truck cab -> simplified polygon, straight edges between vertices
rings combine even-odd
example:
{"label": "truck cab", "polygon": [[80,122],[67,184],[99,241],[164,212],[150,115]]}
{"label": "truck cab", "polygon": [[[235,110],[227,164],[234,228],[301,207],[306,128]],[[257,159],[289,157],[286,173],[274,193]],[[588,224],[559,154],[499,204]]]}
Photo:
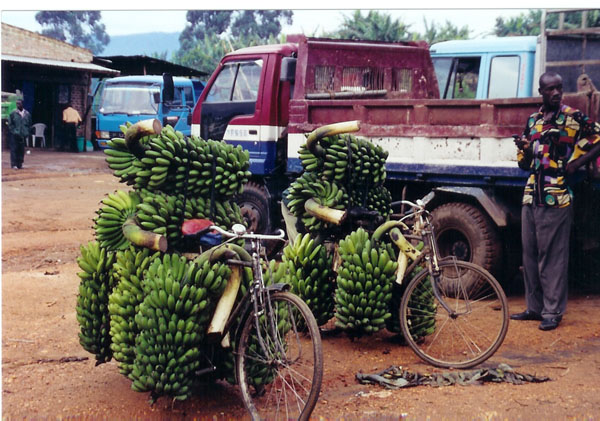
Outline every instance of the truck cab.
{"label": "truck cab", "polygon": [[430,51],[438,82],[440,99],[483,99],[531,97],[537,95],[537,78],[539,71],[536,65],[536,49],[538,49],[538,36],[524,36],[483,39],[446,41],[431,45]]}
{"label": "truck cab", "polygon": [[[190,135],[191,112],[203,87],[203,83],[180,77],[166,76],[128,76],[106,79],[103,83],[99,99],[96,115],[96,137],[99,148],[106,148],[108,140],[114,137],[123,137],[120,126],[128,122],[134,123],[141,120],[155,118],[159,120],[163,126],[169,124],[186,135]],[[172,98],[165,96],[165,85],[173,84]]]}

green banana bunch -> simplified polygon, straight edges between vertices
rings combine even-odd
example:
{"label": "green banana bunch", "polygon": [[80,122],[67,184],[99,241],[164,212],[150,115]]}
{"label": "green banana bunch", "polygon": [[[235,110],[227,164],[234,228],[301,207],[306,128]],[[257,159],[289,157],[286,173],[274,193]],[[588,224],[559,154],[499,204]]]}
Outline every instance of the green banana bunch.
{"label": "green banana bunch", "polygon": [[355,189],[358,186],[366,184],[374,186],[382,185],[385,180],[386,176],[385,164],[389,153],[383,149],[380,145],[376,145],[367,140],[350,135],[341,135],[352,139],[348,142],[352,150],[352,156],[350,183]]}
{"label": "green banana bunch", "polygon": [[386,178],[385,164],[388,154],[382,147],[359,137],[349,134],[342,134],[324,137],[318,142],[324,151],[324,156],[317,156],[310,152],[305,144],[299,148],[299,157],[305,172],[316,172],[322,178],[329,181],[335,181],[348,187],[348,191],[365,184],[375,186],[382,185]]}
{"label": "green banana bunch", "polygon": [[333,298],[335,284],[334,280],[335,274],[332,269],[333,257],[328,253],[325,244],[316,240],[310,233],[298,235],[294,241],[290,243],[283,249],[282,264],[287,270],[284,278],[286,283],[292,284],[292,291],[303,299],[311,310],[319,326],[323,325],[333,317],[335,304]]}
{"label": "green banana bunch", "polygon": [[332,209],[345,210],[348,204],[349,199],[345,188],[334,181],[332,182],[322,179],[315,173],[309,172],[305,172],[300,176],[289,187],[287,199],[289,199],[288,210],[301,220],[305,228],[309,232],[318,232],[334,228],[334,224],[326,222],[308,213],[305,208],[305,204],[307,200],[312,199],[318,204]]}
{"label": "green banana bunch", "polygon": [[132,389],[136,391],[151,391],[153,397],[168,395],[180,400],[186,399],[190,394],[196,371],[199,367],[201,355],[200,347],[217,301],[210,297],[219,295],[223,290],[231,270],[225,265],[218,263],[211,264],[206,258],[203,263],[196,260],[190,262],[184,257],[174,254],[164,254],[161,259],[155,259],[147,270],[142,286],[145,296],[134,319],[139,332],[136,338],[135,356],[129,377],[133,381]]}
{"label": "green banana bunch", "polygon": [[149,249],[131,246],[127,249],[116,253],[116,260],[113,266],[113,275],[115,286],[109,297],[108,306],[110,317],[110,334],[112,341],[110,346],[115,360],[119,362],[119,367],[121,374],[128,376],[132,369],[135,356],[135,341],[138,331],[134,318],[145,295],[142,288],[142,283],[145,274],[152,261],[160,256],[160,252],[153,252]]}
{"label": "green banana bunch", "polygon": [[376,211],[386,219],[392,212],[391,206],[392,200],[392,196],[389,190],[384,185],[380,185],[372,188],[358,188],[351,191],[350,200],[351,206],[360,206],[372,211]]}
{"label": "green banana bunch", "polygon": [[118,190],[101,200],[102,206],[97,212],[98,216],[94,218],[94,229],[96,234],[96,238],[102,248],[106,248],[109,250],[122,250],[128,247],[130,243],[123,234],[122,227],[127,218],[135,214],[137,205],[140,201],[140,196],[134,191],[128,193],[122,190]]}
{"label": "green banana bunch", "polygon": [[[139,159],[133,154],[128,149],[124,138],[114,138],[107,141],[108,148],[104,150],[109,168],[113,170],[113,174],[120,179],[119,181],[128,185],[133,185],[137,176],[137,172],[143,168],[143,166]],[[140,139],[143,144],[148,142],[148,137]],[[127,126],[122,126],[120,130],[126,131]]]}
{"label": "green banana bunch", "polygon": [[195,136],[185,137],[180,131],[176,131],[170,126],[165,126],[159,135],[150,136],[144,155],[140,160],[142,168],[136,172],[135,185],[137,189],[146,188],[152,190],[159,190],[169,194],[187,193],[191,196],[209,196],[213,189],[217,198],[227,198],[241,192],[251,175],[249,171],[249,152],[243,149],[240,145],[234,146],[222,141],[204,140]]}
{"label": "green banana bunch", "polygon": [[80,326],[79,339],[80,343],[85,350],[95,355],[96,365],[110,361],[112,357],[110,329],[110,316],[108,308],[109,297],[114,285],[111,273],[116,254],[100,246],[97,241],[91,241],[85,246],[80,246],[81,255],[77,259],[78,264],[82,271],[77,274],[80,278],[79,291],[76,306],[76,317]]}
{"label": "green banana bunch", "polygon": [[392,316],[389,311],[389,303],[392,297],[392,289],[396,271],[398,266],[395,256],[395,251],[391,246],[371,240],[368,233],[364,229],[360,228],[339,241],[339,250],[341,264],[338,270],[337,283],[335,294],[336,309],[335,313],[336,325],[346,331],[350,336],[360,336],[364,334],[371,334],[385,327],[385,320]]}
{"label": "green banana bunch", "polygon": [[137,206],[136,218],[143,229],[166,236],[171,250],[178,250],[182,244],[181,226],[185,220],[197,218],[211,220],[217,225],[225,229],[230,228],[233,224],[240,223],[245,225],[245,221],[237,204],[231,201],[213,201],[199,197],[189,197],[185,199],[183,195],[171,195],[158,191],[154,192],[145,189],[141,191],[142,201]]}
{"label": "green banana bunch", "polygon": [[429,275],[427,281],[421,284],[421,287],[418,293],[413,293],[411,296],[408,304],[409,308],[420,309],[419,314],[412,314],[408,319],[407,323],[412,326],[411,333],[414,339],[418,340],[435,332],[435,315],[437,312],[437,305],[435,302],[430,278]]}

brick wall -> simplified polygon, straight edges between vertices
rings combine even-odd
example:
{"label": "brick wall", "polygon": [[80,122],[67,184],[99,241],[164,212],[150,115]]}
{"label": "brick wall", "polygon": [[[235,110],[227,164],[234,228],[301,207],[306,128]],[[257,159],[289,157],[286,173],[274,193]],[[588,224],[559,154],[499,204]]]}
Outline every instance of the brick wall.
{"label": "brick wall", "polygon": [[55,60],[88,63],[92,62],[93,56],[92,52],[86,49],[74,46],[70,44],[10,25],[2,23],[2,54]]}

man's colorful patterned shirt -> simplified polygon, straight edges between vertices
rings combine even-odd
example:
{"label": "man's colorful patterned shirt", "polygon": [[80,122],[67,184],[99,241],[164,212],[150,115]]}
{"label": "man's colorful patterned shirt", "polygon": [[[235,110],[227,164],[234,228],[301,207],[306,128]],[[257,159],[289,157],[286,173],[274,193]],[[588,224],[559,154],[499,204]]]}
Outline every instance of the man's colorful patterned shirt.
{"label": "man's colorful patterned shirt", "polygon": [[560,108],[549,121],[544,121],[544,107],[529,117],[523,136],[531,142],[529,148],[524,151],[519,150],[517,156],[519,168],[531,171],[524,190],[523,205],[535,204],[539,206],[554,207],[566,207],[571,204],[572,192],[566,181],[566,167],[569,162],[576,159],[590,150],[592,145],[600,141],[600,124],[594,122],[578,110],[562,104]]}

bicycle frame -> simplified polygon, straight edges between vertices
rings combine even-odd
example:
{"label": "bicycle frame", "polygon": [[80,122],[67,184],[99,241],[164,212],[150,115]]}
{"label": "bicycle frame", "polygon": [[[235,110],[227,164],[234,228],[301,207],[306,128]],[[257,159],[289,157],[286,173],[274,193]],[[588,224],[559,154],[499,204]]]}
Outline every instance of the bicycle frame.
{"label": "bicycle frame", "polygon": [[[265,307],[271,315],[271,305],[270,296],[273,291],[285,291],[290,289],[290,285],[281,283],[265,287],[261,265],[261,253],[263,249],[261,241],[264,237],[270,239],[283,237],[240,234],[232,237],[228,232],[216,227],[211,227],[223,234],[230,236],[230,239],[212,248],[215,249],[229,242],[239,238],[250,239],[251,244],[252,258],[251,262],[239,260],[231,259],[226,260],[226,263],[243,267],[248,267],[252,269],[253,280],[247,292],[240,301],[232,310],[227,318],[223,331],[215,342],[223,342],[228,336],[233,325],[241,314],[243,322],[248,315],[252,314],[255,319],[255,323],[257,328],[259,345],[266,355],[268,349],[258,327],[259,318],[265,311]],[[234,335],[236,339],[239,337],[239,330],[243,323],[239,323]],[[276,327],[271,322],[271,328],[272,334],[276,332]],[[249,309],[252,305],[252,311]]]}

